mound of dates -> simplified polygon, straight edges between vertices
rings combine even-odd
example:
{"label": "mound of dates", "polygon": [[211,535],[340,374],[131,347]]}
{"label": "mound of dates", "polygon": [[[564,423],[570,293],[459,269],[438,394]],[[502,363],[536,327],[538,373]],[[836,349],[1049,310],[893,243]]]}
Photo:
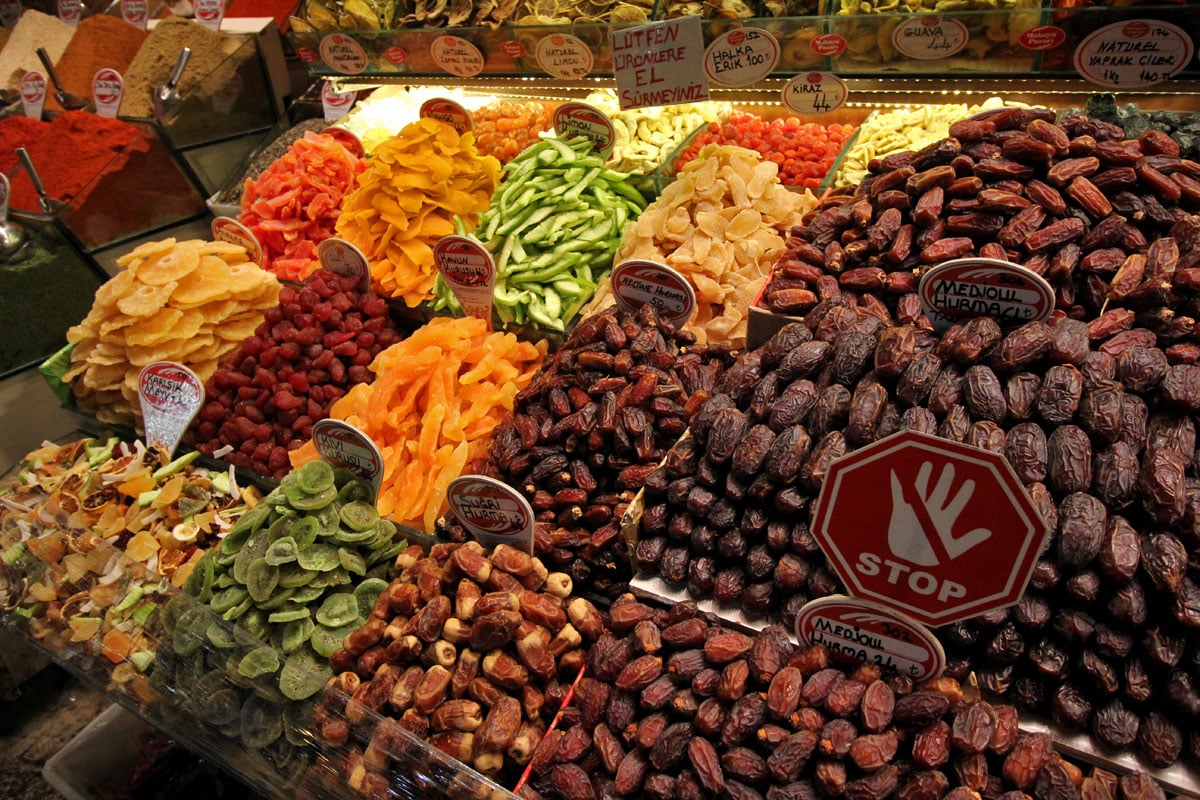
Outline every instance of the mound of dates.
{"label": "mound of dates", "polygon": [[694,347],[695,336],[672,326],[647,305],[634,314],[613,307],[586,319],[575,328],[562,348],[547,359],[529,386],[517,395],[513,414],[495,431],[486,472],[520,489],[530,501],[537,516],[536,552],[552,567],[568,571],[577,582],[611,598],[623,591],[630,577],[629,558],[621,533],[621,520],[631,500],[669,448],[686,430],[690,417],[710,395],[728,358],[725,354]]}
{"label": "mound of dates", "polygon": [[771,626],[754,635],[724,628],[689,603],[656,609],[626,596],[611,606],[608,629],[589,650],[587,670],[557,726],[533,753],[530,782],[519,791],[526,798],[582,800],[605,797],[687,798],[728,797],[739,800],[844,797],[848,800],[955,798],[1037,797],[1078,797],[1084,779],[1079,770],[1053,752],[1049,735],[1019,733],[1016,707],[969,699],[957,680],[942,677],[920,684],[872,666],[845,667],[831,663],[823,646],[795,648],[782,627]]}
{"label": "mound of dates", "polygon": [[584,662],[586,645],[602,634],[603,618],[589,601],[572,596],[572,580],[564,573],[550,573],[539,559],[505,544],[487,552],[478,542],[433,545],[427,553],[413,545],[397,558],[398,575],[380,596],[366,623],[350,633],[330,659],[334,674],[314,715],[314,728],[323,745],[347,749],[343,777],[364,795],[384,796],[406,768],[399,756],[405,753],[411,736],[427,740],[439,750],[489,776],[503,776],[512,786],[522,765],[527,763]]}
{"label": "mound of dates", "polygon": [[844,294],[855,304],[891,323],[916,323],[922,318],[916,290],[919,271],[952,259],[975,256],[1019,263],[1045,277],[1055,290],[1057,308],[1078,319],[1090,319],[1108,307],[1150,311],[1161,308],[1173,284],[1192,290],[1199,284],[1200,228],[1192,214],[1200,209],[1200,163],[1180,157],[1180,145],[1166,133],[1150,129],[1129,140],[1120,126],[1074,114],[1056,121],[1052,110],[1003,108],[951,124],[948,137],[915,152],[907,151],[870,162],[870,173],[851,196],[835,197],[794,230],[764,292],[764,307],[781,313],[804,314],[821,300]]}

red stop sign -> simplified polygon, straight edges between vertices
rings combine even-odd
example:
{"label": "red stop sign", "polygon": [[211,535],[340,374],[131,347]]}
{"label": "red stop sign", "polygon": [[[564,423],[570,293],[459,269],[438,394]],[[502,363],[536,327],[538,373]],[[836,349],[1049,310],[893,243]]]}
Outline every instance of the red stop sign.
{"label": "red stop sign", "polygon": [[1009,464],[1001,455],[920,433],[905,431],[871,444],[834,462],[824,482],[814,512],[813,532],[839,576],[855,596],[874,599],[932,626],[943,625],[1015,603],[1023,592],[1049,531]]}

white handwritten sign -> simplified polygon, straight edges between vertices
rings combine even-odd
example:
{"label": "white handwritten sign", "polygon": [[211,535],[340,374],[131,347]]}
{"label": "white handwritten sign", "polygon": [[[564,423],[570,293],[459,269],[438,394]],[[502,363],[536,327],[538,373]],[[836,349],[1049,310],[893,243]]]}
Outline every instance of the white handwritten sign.
{"label": "white handwritten sign", "polygon": [[613,30],[611,34],[613,65],[618,91],[620,107],[624,109],[687,103],[709,100],[709,92],[704,68],[705,50],[700,16],[689,16],[628,28]]}
{"label": "white handwritten sign", "polygon": [[780,55],[780,46],[775,37],[767,31],[756,28],[737,28],[724,32],[715,38],[705,52],[705,69],[710,81],[723,86],[741,87],[751,85],[769,76],[778,62]]}
{"label": "white handwritten sign", "polygon": [[921,60],[935,60],[949,57],[957,53],[965,47],[969,40],[969,32],[965,25],[957,19],[935,15],[922,15],[906,18],[897,25],[892,34],[892,43],[897,51],[910,58]]}
{"label": "white handwritten sign", "polygon": [[832,73],[824,72],[813,72],[797,76],[788,83],[783,90],[782,95],[785,106],[798,113],[810,115],[827,113],[838,108],[845,102],[847,95],[847,87],[845,82]]}
{"label": "white handwritten sign", "polygon": [[1074,54],[1075,69],[1088,80],[1099,85],[1117,88],[1134,88],[1152,85],[1173,77],[1190,63],[1195,52],[1193,42],[1186,32],[1172,24],[1150,19],[1114,23],[1096,30],[1081,42]]}

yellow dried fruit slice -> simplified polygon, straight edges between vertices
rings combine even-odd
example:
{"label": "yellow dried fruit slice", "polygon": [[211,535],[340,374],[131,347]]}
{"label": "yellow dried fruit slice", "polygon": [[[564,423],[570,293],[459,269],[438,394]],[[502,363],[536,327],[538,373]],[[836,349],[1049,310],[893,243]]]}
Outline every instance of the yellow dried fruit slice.
{"label": "yellow dried fruit slice", "polygon": [[[148,259],[136,267],[136,276],[139,281],[152,285],[159,286],[178,281],[194,272],[200,264],[200,258],[198,252],[192,249],[175,248],[175,249]],[[130,269],[134,271],[135,267],[131,265]]]}

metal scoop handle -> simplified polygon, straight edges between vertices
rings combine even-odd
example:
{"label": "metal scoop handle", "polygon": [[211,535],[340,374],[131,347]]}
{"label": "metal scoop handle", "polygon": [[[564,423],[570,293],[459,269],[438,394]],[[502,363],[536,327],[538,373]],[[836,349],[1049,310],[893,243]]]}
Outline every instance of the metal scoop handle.
{"label": "metal scoop handle", "polygon": [[169,91],[174,91],[190,58],[191,50],[189,47],[184,47],[181,51],[165,85],[165,89]]}
{"label": "metal scoop handle", "polygon": [[38,47],[36,52],[56,90],[54,96],[60,105],[69,110],[91,110],[95,107],[85,98],[66,91],[63,87],[58,77],[52,62],[44,48]]}
{"label": "metal scoop handle", "polygon": [[53,213],[61,206],[61,202],[49,197],[38,173],[25,147],[19,147],[16,151],[17,155],[31,182],[39,198],[39,205],[45,213]]}
{"label": "metal scoop handle", "polygon": [[52,62],[44,48],[38,46],[36,53],[56,90],[60,93],[64,91],[56,72]]}

